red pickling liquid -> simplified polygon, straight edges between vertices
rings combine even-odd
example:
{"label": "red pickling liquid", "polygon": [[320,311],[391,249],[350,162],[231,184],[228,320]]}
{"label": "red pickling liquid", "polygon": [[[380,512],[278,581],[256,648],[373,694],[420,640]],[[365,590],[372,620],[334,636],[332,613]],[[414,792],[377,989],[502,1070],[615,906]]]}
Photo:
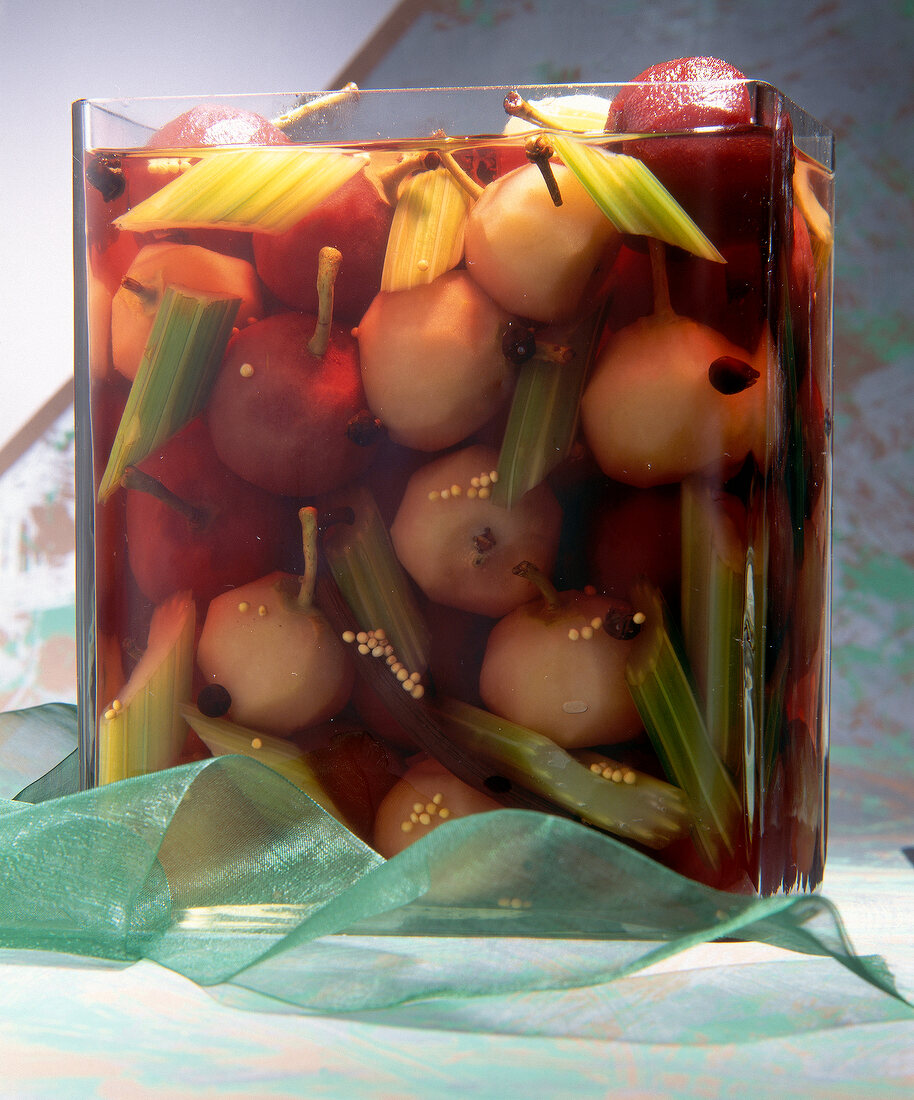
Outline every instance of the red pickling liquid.
{"label": "red pickling liquid", "polygon": [[[748,364],[761,346],[772,349],[760,424],[748,443],[709,411],[705,434],[730,451],[687,470],[685,435],[692,426],[672,423],[677,410],[660,405],[644,424],[670,423],[659,459],[684,468],[657,484],[627,474],[625,462],[606,470],[586,420],[567,456],[546,476],[533,520],[557,528],[542,565],[557,590],[593,588],[626,605],[639,578],[663,592],[675,633],[683,632],[683,543],[695,535],[680,520],[681,482],[694,475],[712,486],[713,524],[731,523],[729,548],[754,600],[735,624],[745,641],[734,690],[754,682],[753,696],[736,701],[726,766],[740,807],[732,851],[712,867],[687,834],[652,854],[672,868],[727,890],[774,892],[817,885],[824,861],[824,807],[829,394],[819,366],[828,359],[817,318],[828,308],[828,281],[813,257],[815,240],[799,207],[787,204],[779,156],[785,135],[755,126],[741,85],[701,118],[651,90],[622,93],[609,111],[607,146],[643,160],[721,251],[725,265],[667,248],[664,263],[672,310],[681,323],[699,327],[731,358]],[[492,341],[472,350],[467,383],[489,370],[493,379],[471,402],[450,394],[470,425],[462,439],[416,444],[391,429],[400,378],[374,386],[366,365],[384,357],[367,342],[380,323],[365,318],[378,291],[393,211],[363,174],[344,190],[366,205],[354,242],[342,191],[312,222],[279,236],[216,228],[177,228],[141,234],[118,233],[112,219],[180,175],[201,155],[199,132],[180,120],[160,131],[156,148],[100,151],[123,177],[123,191],[109,199],[87,184],[91,273],[110,300],[140,249],[165,239],[195,245],[250,263],[262,294],[263,318],[241,318],[225,357],[231,371],[197,421],[140,465],[197,503],[216,503],[232,515],[192,531],[166,511],[121,488],[94,512],[97,655],[100,709],[121,689],[142,652],[154,607],[175,591],[190,587],[197,602],[198,634],[211,597],[277,569],[295,575],[303,569],[297,509],[316,506],[323,531],[340,527],[339,503],[366,489],[404,562],[429,524],[454,522],[442,540],[465,540],[461,554],[483,572],[508,537],[494,512],[471,531],[456,522],[472,484],[455,457],[470,447],[495,468],[521,364],[500,362],[502,330],[507,321],[529,328],[538,347],[562,338],[557,329],[494,305],[483,336],[476,336],[469,315],[435,318],[435,303],[397,314],[408,341],[428,341],[429,356],[402,354],[415,409],[433,408],[462,366],[435,375],[436,363],[462,341]],[[374,816],[388,789],[428,748],[410,722],[408,693],[393,707],[388,693],[360,677],[350,700],[328,728],[296,731],[291,741],[315,753],[312,763],[363,839],[371,843]],[[480,706],[480,671],[496,620],[495,601],[448,604],[463,583],[458,573],[429,581],[421,567],[408,582],[432,639],[418,707],[444,694]],[[276,360],[318,371],[304,350],[316,322],[317,249],[342,240],[337,344],[346,346],[347,367],[328,357],[327,377],[294,401],[278,390],[247,420],[241,408]],[[646,240],[626,236],[588,286],[603,314],[591,377],[633,326],[653,324],[656,289]],[[89,383],[97,480],[103,471],[130,389],[104,352],[110,315],[95,314],[99,354]],[[488,188],[526,164],[520,140],[464,141],[457,157],[477,183]],[[665,776],[664,762],[643,732],[622,744],[589,746],[643,775]],[[404,515],[418,480],[432,462],[443,472],[424,498],[429,520]],[[676,363],[654,363],[646,350],[644,367],[625,386],[639,387],[648,371],[669,371],[669,387],[679,386]],[[395,159],[396,144],[359,146],[378,167]],[[441,763],[479,787],[479,767],[460,768],[459,754]],[[675,130],[699,125],[716,127],[713,133],[649,135],[659,125]],[[346,659],[383,669],[386,658],[359,654],[353,641]],[[272,447],[277,458],[265,475],[250,456]],[[192,736],[177,763],[207,750]],[[827,196],[829,179],[809,163],[820,196]],[[511,801],[497,783],[479,788],[491,799]],[[280,140],[255,129],[244,141]],[[708,409],[727,409],[727,398],[717,393]],[[569,685],[567,707],[586,705]],[[459,280],[473,280],[473,269],[458,263]],[[510,574],[510,564],[500,588],[522,583]],[[542,598],[531,582],[522,600]],[[284,477],[301,460],[302,478]]]}

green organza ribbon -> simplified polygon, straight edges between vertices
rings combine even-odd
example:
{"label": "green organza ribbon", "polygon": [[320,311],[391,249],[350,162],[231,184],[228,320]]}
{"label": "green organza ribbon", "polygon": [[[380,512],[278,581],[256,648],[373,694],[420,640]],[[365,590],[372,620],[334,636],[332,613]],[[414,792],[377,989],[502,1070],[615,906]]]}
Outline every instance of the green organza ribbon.
{"label": "green organza ribbon", "polygon": [[[298,1009],[328,1013],[372,1013],[430,999],[490,998],[513,992],[568,989],[605,984],[695,944],[725,936],[763,942],[811,955],[831,956],[873,986],[902,1000],[883,965],[855,955],[832,904],[821,896],[757,898],[726,894],[695,884],[612,839],[568,820],[526,811],[507,810],[450,821],[387,862],[281,776],[248,757],[221,757],[75,794],[73,756],[67,755],[38,782],[0,801],[0,947],[62,951],[117,960],[150,959],[208,987],[225,984]],[[59,749],[76,727],[74,710],[60,706],[0,716],[1,795],[28,778],[30,764],[10,764],[17,742],[55,733]],[[499,937],[489,954],[467,951],[467,937]],[[561,963],[544,945],[562,937]]]}

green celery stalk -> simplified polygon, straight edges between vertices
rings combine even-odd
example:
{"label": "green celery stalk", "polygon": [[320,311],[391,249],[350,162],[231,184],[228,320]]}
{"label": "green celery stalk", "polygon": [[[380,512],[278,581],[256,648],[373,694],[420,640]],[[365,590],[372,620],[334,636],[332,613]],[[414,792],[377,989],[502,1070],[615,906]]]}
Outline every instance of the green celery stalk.
{"label": "green celery stalk", "polygon": [[555,151],[583,185],[598,206],[620,232],[649,236],[686,250],[700,257],[716,262],[724,262],[722,255],[645,164],[636,158],[623,154],[613,153],[585,142],[569,134],[550,133],[549,139]]}
{"label": "green celery stalk", "polygon": [[160,444],[168,439],[202,410],[217,374],[230,337],[240,303],[238,298],[169,286],[165,291],[151,330],[136,377],[133,382],[98,491],[99,501],[105,501],[116,491],[127,467],[141,462]]}
{"label": "green celery stalk", "polygon": [[696,818],[695,840],[705,859],[714,867],[719,866],[721,845],[731,855],[735,850],[737,832],[741,814],[741,803],[730,775],[708,733],[680,639],[665,608],[659,591],[645,581],[633,586],[632,599],[634,606],[646,616],[640,632],[633,642],[626,675],[630,690],[653,746],[667,774],[688,796]]}
{"label": "green celery stalk", "polygon": [[388,239],[380,289],[387,292],[408,289],[431,282],[440,275],[453,268],[462,260],[466,219],[471,201],[469,196],[445,167],[411,176],[401,186]]}
{"label": "green celery stalk", "polygon": [[118,218],[115,223],[119,229],[140,232],[178,226],[187,228],[216,226],[281,234],[291,228],[368,163],[368,156],[296,145],[219,150],[218,156],[206,155],[180,176]]}
{"label": "green celery stalk", "polygon": [[182,716],[214,756],[225,755],[245,755],[257,760],[282,775],[338,820],[351,829],[351,823],[324,787],[309,762],[308,753],[292,742],[257,731],[222,718],[214,718],[203,715],[196,707],[185,704],[180,709]]}
{"label": "green celery stalk", "polygon": [[742,753],[743,651],[746,558],[747,548],[730,511],[740,506],[736,499],[715,491],[699,477],[687,478],[681,485],[682,559],[681,597],[683,637],[686,653],[699,691],[707,733],[726,766],[734,773],[738,770]]}
{"label": "green celery stalk", "polygon": [[546,353],[538,351],[520,367],[497,466],[498,479],[492,490],[492,501],[509,509],[527,492],[539,484],[568,456],[575,439],[582,396],[592,355],[602,327],[602,311],[571,329],[558,332],[552,343],[567,350],[567,361],[560,363]]}
{"label": "green celery stalk", "polygon": [[366,631],[383,628],[400,661],[410,670],[421,674],[428,667],[428,630],[418,606],[409,580],[396,555],[372,494],[365,486],[336,493],[327,504],[331,510],[352,510],[353,523],[336,523],[323,538],[324,557],[336,584],[355,618],[359,628]]}
{"label": "green celery stalk", "polygon": [[691,823],[691,810],[683,792],[670,784],[630,769],[634,782],[612,782],[578,761],[562,748],[543,735],[459,700],[440,698],[431,707],[447,736],[464,751],[487,763],[497,776],[542,796],[589,824],[657,850],[685,835]]}
{"label": "green celery stalk", "polygon": [[768,629],[770,569],[770,526],[775,520],[768,508],[769,494],[765,493],[764,483],[760,479],[754,487],[750,503],[745,608],[743,634],[745,678],[744,697],[744,799],[747,820],[752,826],[760,809],[759,800],[765,794],[760,789],[759,762],[772,753],[771,771],[777,754],[775,744],[780,741],[780,717],[783,713],[783,691],[785,676],[777,677],[772,685],[773,695],[769,696],[766,686],[770,670],[768,666]]}
{"label": "green celery stalk", "polygon": [[97,740],[97,782],[101,785],[176,765],[188,730],[178,708],[191,697],[196,611],[189,592],[177,594],[156,608],[151,620],[146,650],[117,699],[104,709],[98,721]]}

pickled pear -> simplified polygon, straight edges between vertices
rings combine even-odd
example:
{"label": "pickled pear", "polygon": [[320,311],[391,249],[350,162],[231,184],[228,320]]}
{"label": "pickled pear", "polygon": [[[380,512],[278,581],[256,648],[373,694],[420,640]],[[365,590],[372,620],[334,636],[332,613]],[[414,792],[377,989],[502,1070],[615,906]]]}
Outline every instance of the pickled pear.
{"label": "pickled pear", "polygon": [[152,326],[166,287],[173,285],[192,290],[218,293],[240,298],[238,325],[246,324],[252,317],[259,318],[263,311],[259,281],[251,264],[237,257],[227,256],[196,245],[162,242],[144,246],[136,256],[114,297],[111,306],[111,350],[114,368],[130,380],[136,376]]}
{"label": "pickled pear", "polygon": [[564,748],[578,748],[627,741],[641,732],[641,722],[626,683],[625,668],[630,652],[630,642],[610,635],[602,626],[607,614],[622,614],[619,603],[605,596],[572,590],[559,593],[547,585],[542,596],[516,609],[498,622],[490,634],[480,676],[480,694],[487,708],[505,719],[546,735]]}
{"label": "pickled pear", "polygon": [[768,449],[766,418],[768,380],[774,353],[766,331],[752,354],[732,344],[715,330],[669,312],[645,317],[615,334],[599,357],[582,401],[581,416],[585,438],[604,474],[629,485],[646,487],[675,482],[698,471],[731,476],[751,452],[764,467]]}
{"label": "pickled pear", "polygon": [[277,572],[221,595],[210,603],[197,651],[197,661],[207,683],[220,683],[231,696],[230,718],[237,723],[283,737],[338,714],[350,697],[354,673],[341,640],[313,601],[316,566],[316,510],[307,507],[300,512],[304,532],[305,572],[303,579]]}
{"label": "pickled pear", "polygon": [[535,596],[535,587],[527,580],[511,572],[519,559],[532,558],[549,571],[555,561],[561,520],[561,507],[545,482],[525,494],[510,510],[491,501],[491,480],[498,459],[495,450],[482,446],[472,446],[428,463],[411,477],[389,534],[401,563],[431,601],[497,619]]}
{"label": "pickled pear", "polygon": [[552,323],[568,320],[581,310],[587,290],[599,268],[608,269],[620,245],[620,235],[568,168],[558,164],[551,165],[562,199],[562,205],[555,206],[537,166],[530,163],[490,183],[469,214],[466,230],[465,247],[467,270],[492,299],[510,313],[538,322]]}
{"label": "pickled pear", "polygon": [[371,410],[380,418],[393,442],[424,451],[440,450],[460,442],[487,423],[502,406],[513,388],[513,366],[503,357],[502,337],[508,318],[463,270],[446,273],[428,284],[401,291],[378,293],[357,329],[364,390]]}
{"label": "pickled pear", "polygon": [[374,828],[374,847],[387,858],[392,857],[448,820],[502,808],[496,801],[464,783],[435,760],[429,759],[413,765],[388,793],[379,807]]}
{"label": "pickled pear", "polygon": [[752,353],[732,343],[717,330],[676,314],[671,306],[662,244],[651,242],[655,311],[616,332],[599,354],[581,403],[581,422],[585,438],[602,471],[617,481],[643,488],[680,481],[689,474],[702,473],[725,478],[733,475],[751,453],[762,468],[767,467],[774,441],[767,422],[769,383],[775,367],[775,354],[767,326]]}

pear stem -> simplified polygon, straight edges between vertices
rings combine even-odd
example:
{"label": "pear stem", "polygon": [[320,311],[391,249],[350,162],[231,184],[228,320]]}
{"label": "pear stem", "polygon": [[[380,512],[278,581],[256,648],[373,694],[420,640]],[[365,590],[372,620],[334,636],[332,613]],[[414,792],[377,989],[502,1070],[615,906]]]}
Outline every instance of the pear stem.
{"label": "pear stem", "polygon": [[328,246],[320,249],[317,288],[319,301],[317,321],[314,334],[308,344],[308,350],[314,357],[321,358],[325,354],[329,345],[333,314],[334,288],[342,257],[338,249]]}
{"label": "pear stem", "polygon": [[154,288],[149,286],[130,276],[125,275],[121,281],[121,285],[124,289],[137,296],[145,306],[156,306],[158,296]]}
{"label": "pear stem", "polygon": [[554,155],[554,150],[542,134],[527,139],[525,146],[525,153],[529,161],[537,166],[541,173],[555,207],[562,206],[563,200],[560,189],[553,170],[550,158]]}
{"label": "pear stem", "polygon": [[534,564],[526,560],[517,564],[511,571],[516,575],[521,577],[533,583],[540,590],[548,610],[556,610],[560,605],[560,598],[557,589],[539,568]]}
{"label": "pear stem", "polygon": [[317,574],[317,556],[318,514],[316,508],[310,506],[301,508],[298,514],[302,529],[304,558],[304,571],[297,600],[298,606],[304,610],[310,609],[313,603]]}
{"label": "pear stem", "polygon": [[665,247],[663,242],[655,238],[650,238],[649,243],[654,302],[654,315],[673,314],[669,291],[669,286],[667,273]]}
{"label": "pear stem", "polygon": [[515,89],[506,95],[504,102],[504,111],[513,117],[517,117],[543,129],[567,132],[570,128],[559,123],[557,119],[551,118],[540,111],[522,97]]}
{"label": "pear stem", "polygon": [[419,172],[431,170],[440,165],[440,158],[435,151],[405,155],[396,163],[375,173],[375,179],[388,203],[392,206],[396,205],[400,184],[408,177]]}
{"label": "pear stem", "polygon": [[[474,180],[470,176],[458,163],[450,152],[445,149],[438,149],[436,151],[442,165],[474,202],[482,195],[484,188]],[[432,136],[439,139],[446,139],[447,135],[441,130],[437,130]]]}
{"label": "pear stem", "polygon": [[147,493],[185,517],[195,527],[204,527],[210,514],[204,509],[191,504],[167,488],[157,479],[134,466],[128,466],[125,470],[120,483],[124,488]]}
{"label": "pear stem", "polygon": [[273,125],[282,130],[307,117],[340,103],[358,99],[360,93],[357,84],[350,82],[341,89],[333,91],[302,104],[283,114],[271,120]]}

